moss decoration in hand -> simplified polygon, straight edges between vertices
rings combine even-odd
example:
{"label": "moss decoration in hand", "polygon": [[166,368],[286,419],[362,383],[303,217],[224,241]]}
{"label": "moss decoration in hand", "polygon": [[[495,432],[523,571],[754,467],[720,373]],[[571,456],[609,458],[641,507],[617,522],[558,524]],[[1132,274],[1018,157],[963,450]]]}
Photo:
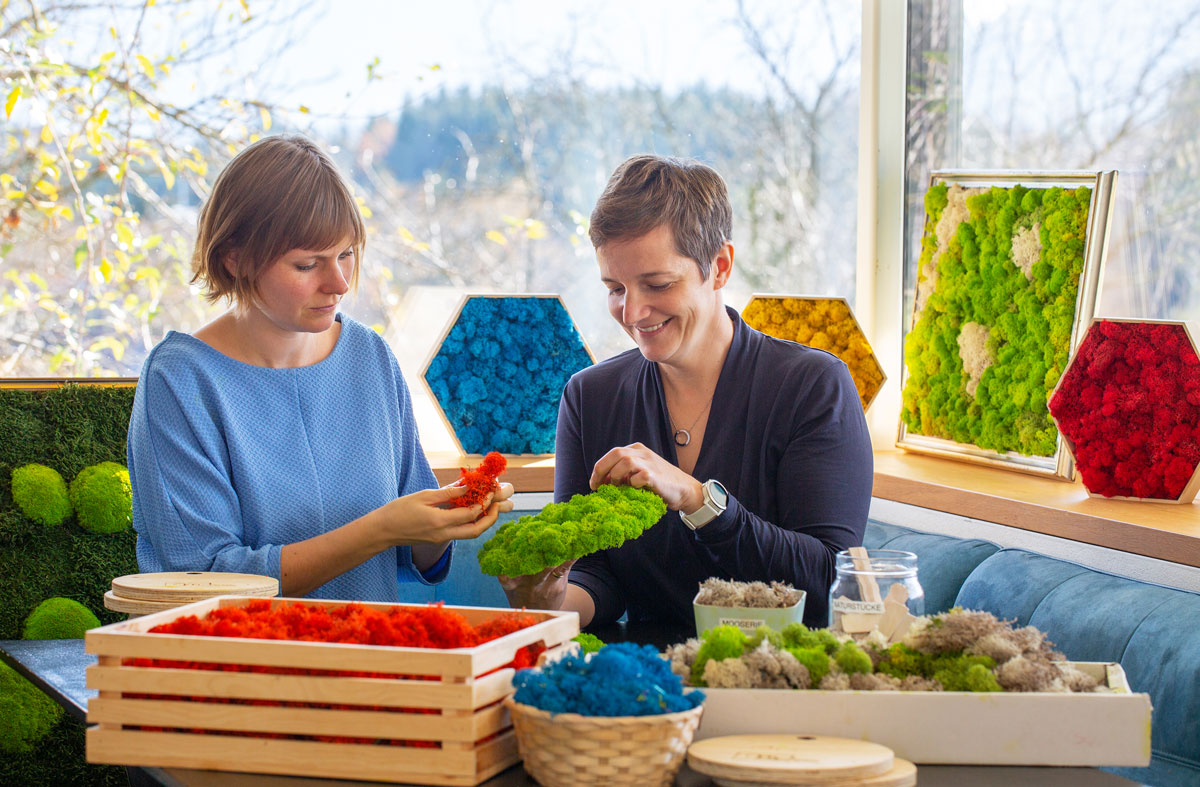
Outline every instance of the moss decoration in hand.
{"label": "moss decoration in hand", "polygon": [[27,640],[76,639],[82,638],[87,630],[101,626],[100,621],[89,609],[78,602],[68,598],[56,597],[41,602],[30,614],[25,621],[21,637]]}
{"label": "moss decoration in hand", "polygon": [[627,540],[637,538],[666,514],[666,505],[660,496],[648,490],[605,484],[591,494],[574,496],[566,503],[551,503],[535,515],[524,516],[500,526],[493,537],[479,549],[478,558],[481,570],[488,575],[526,576],[600,550],[619,546]]}
{"label": "moss decoration in hand", "polygon": [[84,468],[69,485],[69,495],[76,512],[78,522],[83,529],[95,533],[114,533],[130,528],[132,516],[131,485],[127,467],[115,462],[103,462]]}
{"label": "moss decoration in hand", "polygon": [[31,751],[37,743],[51,731],[63,716],[63,708],[8,665],[0,661],[0,750],[7,754],[19,754]]}
{"label": "moss decoration in hand", "polygon": [[14,502],[26,516],[42,525],[50,527],[60,525],[71,515],[73,508],[69,499],[67,484],[60,474],[52,468],[42,464],[32,463],[15,468],[12,472],[11,489]]}
{"label": "moss decoration in hand", "polygon": [[932,186],[925,196],[927,223],[919,262],[914,325],[905,342],[905,364],[908,375],[903,392],[901,419],[909,432],[1026,456],[1053,456],[1058,435],[1047,409],[1046,399],[1067,364],[1084,256],[1091,189],[1086,187],[1031,189],[1021,186],[968,189],[943,183]]}

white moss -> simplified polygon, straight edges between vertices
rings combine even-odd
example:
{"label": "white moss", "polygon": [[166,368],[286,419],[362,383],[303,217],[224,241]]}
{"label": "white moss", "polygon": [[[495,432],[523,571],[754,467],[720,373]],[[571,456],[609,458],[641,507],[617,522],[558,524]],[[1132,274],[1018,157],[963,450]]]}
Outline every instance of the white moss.
{"label": "white moss", "polygon": [[1042,248],[1040,238],[1040,223],[1036,223],[1032,228],[1023,228],[1016,231],[1013,236],[1012,243],[1012,261],[1023,273],[1028,280],[1033,281],[1033,266],[1040,259]]}
{"label": "white moss", "polygon": [[983,374],[994,361],[987,346],[990,333],[987,327],[975,322],[967,322],[962,325],[957,340],[959,355],[968,378],[965,386],[967,394],[973,397]]}
{"label": "white moss", "polygon": [[946,252],[960,225],[970,218],[966,203],[967,197],[987,191],[985,188],[964,188],[956,183],[948,187],[947,196],[948,201],[933,232],[938,242],[931,260],[919,273],[915,299],[915,322],[919,317],[929,296],[935,290],[938,277],[938,271],[942,255]]}

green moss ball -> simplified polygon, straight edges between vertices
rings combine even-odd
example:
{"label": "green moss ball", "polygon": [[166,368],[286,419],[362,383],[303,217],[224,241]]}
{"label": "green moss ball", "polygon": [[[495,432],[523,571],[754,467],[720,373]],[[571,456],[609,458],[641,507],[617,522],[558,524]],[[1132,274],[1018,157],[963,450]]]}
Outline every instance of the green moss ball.
{"label": "green moss ball", "polygon": [[26,753],[32,750],[36,743],[49,733],[61,719],[64,709],[5,663],[0,662],[0,751],[10,754]]}
{"label": "green moss ball", "polygon": [[123,531],[131,526],[132,514],[131,483],[127,467],[115,462],[103,462],[83,469],[69,485],[69,498],[75,509],[78,522],[83,529],[96,533],[113,533]]}
{"label": "green moss ball", "polygon": [[54,597],[41,602],[26,619],[23,627],[22,638],[27,640],[72,639],[82,638],[85,631],[101,625],[99,620],[87,607],[69,598]]}
{"label": "green moss ball", "polygon": [[50,527],[60,525],[71,515],[73,508],[69,498],[67,484],[60,474],[54,469],[44,465],[34,463],[15,468],[12,472],[11,492],[14,502],[27,517],[42,525]]}

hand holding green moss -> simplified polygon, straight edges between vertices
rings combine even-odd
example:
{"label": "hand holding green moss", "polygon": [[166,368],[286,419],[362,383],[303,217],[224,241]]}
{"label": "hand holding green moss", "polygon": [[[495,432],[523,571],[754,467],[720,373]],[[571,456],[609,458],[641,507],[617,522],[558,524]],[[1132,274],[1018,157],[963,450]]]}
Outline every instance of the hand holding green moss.
{"label": "hand holding green moss", "polygon": [[552,503],[535,515],[525,516],[501,526],[493,537],[480,548],[478,558],[482,572],[495,576],[528,576],[603,549],[616,547],[639,536],[666,514],[666,503],[656,494],[647,490],[605,484],[591,494],[574,496],[566,503]]}

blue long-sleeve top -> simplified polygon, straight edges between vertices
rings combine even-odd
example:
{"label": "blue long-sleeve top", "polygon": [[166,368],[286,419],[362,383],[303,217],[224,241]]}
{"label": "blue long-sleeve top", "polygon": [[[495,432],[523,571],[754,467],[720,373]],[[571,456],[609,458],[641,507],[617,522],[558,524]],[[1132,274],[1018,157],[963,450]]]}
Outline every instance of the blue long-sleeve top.
{"label": "blue long-sleeve top", "polygon": [[[420,445],[409,392],[393,354],[377,333],[340,314],[342,329],[333,351],[319,363],[299,368],[266,368],[235,361],[193,336],[172,331],[148,354],[136,390],[127,443],[139,569],[144,572],[199,570],[250,573],[280,578],[281,547],[333,530],[401,496],[437,485]],[[440,583],[450,568],[446,556],[424,576],[413,566],[410,547],[392,547],[309,593],[309,597],[351,600],[398,601],[398,582]]]}
{"label": "blue long-sleeve top", "polygon": [[[734,325],[732,342],[719,376],[693,476],[699,480],[717,479],[730,494],[726,511],[698,531],[689,530],[672,510],[637,540],[581,558],[572,568],[569,581],[586,589],[595,603],[594,625],[613,622],[625,611],[632,622],[657,621],[689,626],[693,620],[692,602],[700,582],[711,576],[744,581],[784,581],[806,591],[805,624],[827,626],[828,591],[834,576],[834,554],[862,542],[873,484],[873,455],[860,400],[846,365],[829,353],[769,337],[748,327],[733,309],[726,309]],[[633,349],[575,374],[561,398],[556,441],[555,500],[589,491],[589,479],[595,463],[610,449],[639,441],[674,465],[678,463],[658,367]]]}

